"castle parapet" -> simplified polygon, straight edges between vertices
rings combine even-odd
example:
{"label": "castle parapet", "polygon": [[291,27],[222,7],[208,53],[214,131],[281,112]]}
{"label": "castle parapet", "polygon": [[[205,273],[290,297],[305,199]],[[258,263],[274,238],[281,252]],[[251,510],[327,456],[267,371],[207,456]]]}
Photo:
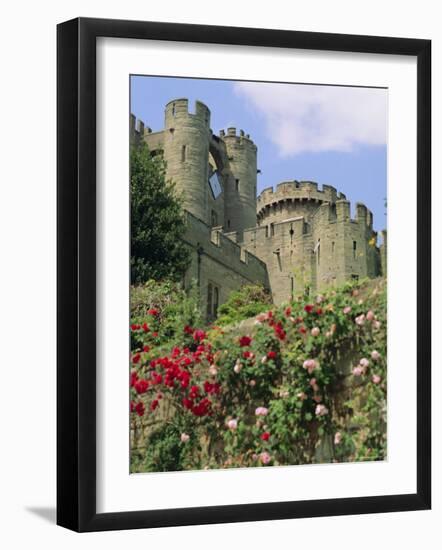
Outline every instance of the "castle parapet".
{"label": "castle parapet", "polygon": [[328,185],[324,185],[321,190],[316,182],[308,181],[302,181],[292,180],[294,181],[283,182],[277,185],[275,190],[271,187],[264,189],[258,197],[257,202],[257,206],[258,216],[264,214],[265,210],[271,206],[281,202],[308,201],[313,201],[317,203],[329,202],[333,203],[340,199],[345,199],[345,195],[337,192],[335,187]]}
{"label": "castle parapet", "polygon": [[316,223],[323,225],[336,221],[337,217],[336,212],[336,208],[334,204],[329,203],[325,203],[321,204],[316,213],[314,219]]}
{"label": "castle parapet", "polygon": [[373,225],[373,215],[371,211],[363,204],[358,202],[357,204],[356,202],[356,220],[357,222],[366,226],[370,229],[372,229]]}
{"label": "castle parapet", "polygon": [[195,248],[202,247],[205,253],[220,263],[233,267],[247,279],[251,273],[259,274],[263,281],[266,277],[267,269],[266,264],[243,246],[234,241],[234,232],[227,235],[222,232],[220,227],[212,228],[189,212],[185,212],[186,229],[184,241]]}
{"label": "castle parapet", "polygon": [[219,131],[219,137],[227,143],[233,142],[237,145],[243,145],[251,148],[256,152],[257,148],[255,144],[248,133],[247,135],[244,130],[240,129],[238,134],[236,126],[227,128],[227,133],[224,129]]}
{"label": "castle parapet", "polygon": [[210,125],[210,110],[204,103],[198,100],[195,101],[195,112],[193,113],[189,111],[189,102],[187,98],[178,98],[167,103],[165,109],[165,125],[166,129],[173,128],[175,124],[175,120],[178,120],[188,118],[192,118],[200,120],[208,129]]}
{"label": "castle parapet", "polygon": [[350,201],[341,199],[336,202],[336,218],[338,222],[348,222],[351,220],[350,211]]}
{"label": "castle parapet", "polygon": [[147,135],[152,134],[152,129],[144,124],[144,123],[141,119],[137,119],[134,114],[130,113],[130,138],[131,142],[139,142],[144,139]]}

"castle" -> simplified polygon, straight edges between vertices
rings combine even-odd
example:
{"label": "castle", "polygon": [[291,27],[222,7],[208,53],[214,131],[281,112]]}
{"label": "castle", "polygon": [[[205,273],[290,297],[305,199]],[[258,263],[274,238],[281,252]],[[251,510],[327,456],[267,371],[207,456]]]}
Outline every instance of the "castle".
{"label": "castle", "polygon": [[300,292],[319,291],[326,287],[339,284],[349,279],[372,278],[386,273],[387,242],[386,231],[382,231],[383,243],[378,247],[372,214],[365,205],[357,203],[355,220],[350,217],[350,202],[332,186],[324,185],[320,190],[316,182],[292,180],[266,189],[257,197],[257,147],[248,134],[230,127],[216,135],[210,130],[210,109],[197,100],[194,112],[189,111],[188,99],[176,99],[166,104],[164,131],[154,132],[131,114],[130,119],[131,144],[144,140],[152,154],[163,154],[167,168],[166,177],[174,182],[186,212],[186,231],[182,238],[191,250],[191,264],[183,280],[186,286],[196,279],[208,319],[215,318],[218,306],[224,302],[232,291],[246,284],[262,284],[270,290],[276,304],[284,303]]}

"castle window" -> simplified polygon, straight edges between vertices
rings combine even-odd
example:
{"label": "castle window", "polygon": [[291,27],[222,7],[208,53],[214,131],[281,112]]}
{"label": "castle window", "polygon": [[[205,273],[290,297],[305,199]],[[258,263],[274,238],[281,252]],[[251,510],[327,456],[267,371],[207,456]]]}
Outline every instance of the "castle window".
{"label": "castle window", "polygon": [[357,243],[356,241],[353,241],[353,259],[356,259]]}
{"label": "castle window", "polygon": [[227,220],[227,226],[229,230],[231,226],[230,220]]}
{"label": "castle window", "polygon": [[213,301],[213,288],[211,283],[208,284],[207,304],[207,317],[210,318],[211,318],[212,313]]}
{"label": "castle window", "polygon": [[236,192],[239,192],[239,185],[240,181],[239,179],[235,179],[235,188]]}
{"label": "castle window", "polygon": [[217,315],[219,303],[219,287],[214,284],[209,282],[208,284],[207,305],[207,318],[212,321]]}
{"label": "castle window", "polygon": [[351,278],[354,281],[358,281],[359,279],[359,275],[357,274],[353,274],[352,273]]}
{"label": "castle window", "polygon": [[173,103],[172,108],[172,115],[175,116],[175,103]]}
{"label": "castle window", "polygon": [[214,210],[211,210],[211,223],[212,227],[214,227],[218,225],[218,221],[217,214]]}
{"label": "castle window", "polygon": [[268,238],[269,236],[269,227],[267,224],[265,227],[265,237]]}
{"label": "castle window", "polygon": [[317,261],[319,267],[320,264],[320,244],[318,240],[317,249]]}
{"label": "castle window", "polygon": [[331,244],[331,249],[332,255],[334,255],[335,249],[335,243],[333,240]]}
{"label": "castle window", "polygon": [[218,309],[219,301],[219,289],[215,285],[214,290],[213,309],[213,317],[216,318]]}
{"label": "castle window", "polygon": [[271,223],[270,226],[270,236],[274,236],[274,223]]}
{"label": "castle window", "polygon": [[182,145],[181,154],[181,161],[184,162],[186,161],[186,145]]}

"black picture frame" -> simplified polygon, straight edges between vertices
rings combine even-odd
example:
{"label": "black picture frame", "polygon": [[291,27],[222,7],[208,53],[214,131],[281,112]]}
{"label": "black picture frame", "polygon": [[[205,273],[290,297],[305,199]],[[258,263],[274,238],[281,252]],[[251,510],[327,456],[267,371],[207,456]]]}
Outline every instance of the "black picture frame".
{"label": "black picture frame", "polygon": [[[249,521],[417,510],[429,509],[431,505],[431,340],[431,235],[431,40],[348,35],[182,24],[79,18],[57,25],[58,58],[57,63],[57,153],[58,207],[57,320],[58,325],[57,348],[57,524],[79,532]],[[201,507],[109,513],[96,513],[96,252],[96,37],[107,37],[285,48],[414,56],[417,60],[417,221],[417,393],[417,493],[366,497]]]}

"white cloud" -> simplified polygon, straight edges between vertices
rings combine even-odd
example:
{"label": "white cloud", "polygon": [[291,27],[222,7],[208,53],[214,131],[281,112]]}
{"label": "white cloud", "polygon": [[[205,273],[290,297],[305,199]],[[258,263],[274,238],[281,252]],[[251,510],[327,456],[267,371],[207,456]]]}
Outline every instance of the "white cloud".
{"label": "white cloud", "polygon": [[387,133],[387,91],[383,89],[375,89],[329,86],[299,85],[244,82],[236,82],[235,92],[246,99],[248,106],[264,118],[268,135],[278,148],[280,155],[284,157],[306,152],[341,151],[352,151],[356,145],[381,145],[386,143]]}

